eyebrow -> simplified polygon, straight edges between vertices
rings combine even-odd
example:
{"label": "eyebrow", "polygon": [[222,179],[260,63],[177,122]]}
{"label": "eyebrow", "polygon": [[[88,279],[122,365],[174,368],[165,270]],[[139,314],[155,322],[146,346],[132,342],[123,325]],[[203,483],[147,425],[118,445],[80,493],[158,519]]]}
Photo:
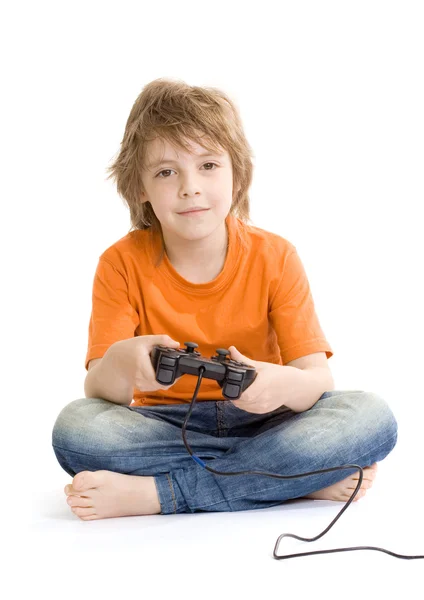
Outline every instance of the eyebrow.
{"label": "eyebrow", "polygon": [[[165,158],[161,160],[154,162],[149,165],[150,168],[155,168],[161,165],[166,163],[171,164],[178,164],[178,161],[173,160],[171,159]],[[209,157],[220,157],[224,155],[225,154],[211,153],[207,152],[205,153],[196,155],[196,158]]]}

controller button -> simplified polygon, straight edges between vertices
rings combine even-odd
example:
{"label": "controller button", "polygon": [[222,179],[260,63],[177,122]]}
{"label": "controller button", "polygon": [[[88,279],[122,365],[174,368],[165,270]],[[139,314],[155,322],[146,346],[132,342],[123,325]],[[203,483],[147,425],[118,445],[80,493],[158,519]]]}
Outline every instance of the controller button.
{"label": "controller button", "polygon": [[243,379],[243,374],[230,371],[228,371],[227,378],[228,380],[237,381],[242,381]]}
{"label": "controller button", "polygon": [[171,370],[161,369],[160,368],[158,376],[158,380],[163,384],[170,383],[172,382],[173,373]]}
{"label": "controller button", "polygon": [[175,366],[176,362],[176,359],[163,356],[161,358],[160,364],[163,365],[171,366],[171,367]]}
{"label": "controller button", "polygon": [[228,384],[225,387],[225,395],[228,397],[237,399],[239,397],[240,393],[240,386],[236,385]]}

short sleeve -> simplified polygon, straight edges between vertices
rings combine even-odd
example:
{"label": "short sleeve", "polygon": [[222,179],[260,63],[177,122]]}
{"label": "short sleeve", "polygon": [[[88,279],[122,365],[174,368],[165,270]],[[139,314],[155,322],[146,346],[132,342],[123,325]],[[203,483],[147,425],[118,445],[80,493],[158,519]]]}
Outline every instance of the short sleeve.
{"label": "short sleeve", "polygon": [[103,357],[108,348],[116,342],[134,337],[135,331],[139,325],[139,316],[136,310],[129,301],[128,284],[126,276],[105,258],[100,258],[94,277],[92,296],[92,310],[89,324],[88,339],[88,347],[85,362],[85,368],[88,369],[88,364],[91,359]]}
{"label": "short sleeve", "polygon": [[281,276],[276,289],[270,301],[269,312],[269,318],[277,337],[283,364],[312,353],[325,351],[328,359],[333,355],[332,349],[326,339],[317,316],[314,303],[306,273],[296,249],[292,245],[292,250],[285,258]]}

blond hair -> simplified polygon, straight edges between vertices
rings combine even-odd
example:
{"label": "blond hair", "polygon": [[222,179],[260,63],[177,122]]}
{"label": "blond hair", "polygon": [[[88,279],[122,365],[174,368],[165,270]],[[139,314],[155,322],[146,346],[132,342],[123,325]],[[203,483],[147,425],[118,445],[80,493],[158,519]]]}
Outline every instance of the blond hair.
{"label": "blond hair", "polygon": [[246,138],[236,106],[224,92],[214,87],[191,86],[182,81],[159,78],[146,85],[135,101],[127,120],[120,150],[112,165],[106,169],[110,173],[106,179],[115,179],[118,193],[130,209],[131,227],[129,231],[148,229],[160,232],[163,241],[162,229],[150,203],[141,201],[141,193],[144,189],[142,182],[142,173],[145,163],[147,143],[159,137],[168,141],[174,146],[190,151],[186,139],[200,143],[199,137],[206,140],[202,145],[213,153],[219,152],[221,148],[227,150],[231,159],[233,171],[233,197],[230,213],[246,224],[250,223],[249,198],[248,193],[253,175],[252,150]]}

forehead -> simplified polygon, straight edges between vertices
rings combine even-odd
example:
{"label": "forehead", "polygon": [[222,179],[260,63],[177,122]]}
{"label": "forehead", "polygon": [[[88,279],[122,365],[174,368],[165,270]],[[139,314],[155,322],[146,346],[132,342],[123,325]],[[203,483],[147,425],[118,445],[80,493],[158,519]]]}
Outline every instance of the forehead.
{"label": "forehead", "polygon": [[[212,154],[217,153],[212,149],[212,145],[208,147],[188,139],[184,140],[189,148],[189,153],[183,148],[172,145],[169,141],[162,138],[156,138],[156,139],[147,143],[145,153],[146,159],[145,161],[147,169],[153,164],[163,160],[164,158],[176,161],[184,157],[188,158],[192,155],[200,155],[208,152]],[[227,151],[223,148],[218,146],[218,154],[226,155]]]}

